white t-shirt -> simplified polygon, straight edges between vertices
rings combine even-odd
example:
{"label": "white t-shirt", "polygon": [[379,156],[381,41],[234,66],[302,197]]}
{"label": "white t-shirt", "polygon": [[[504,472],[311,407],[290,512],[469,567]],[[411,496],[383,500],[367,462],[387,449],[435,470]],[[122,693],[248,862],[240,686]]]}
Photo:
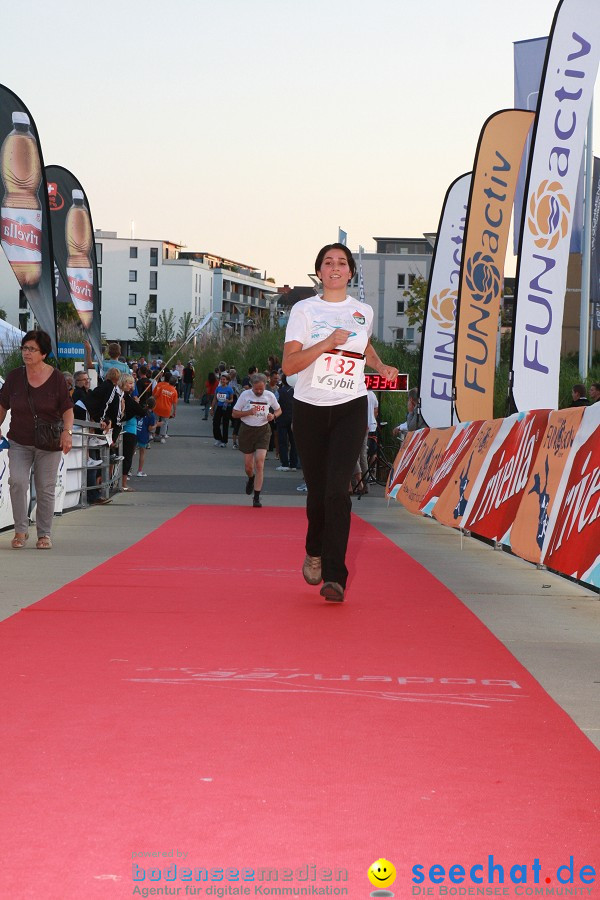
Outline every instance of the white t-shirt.
{"label": "white t-shirt", "polygon": [[276,412],[280,407],[276,397],[272,392],[265,390],[259,398],[252,389],[247,389],[241,393],[233,408],[239,411],[246,411],[253,407],[254,411],[253,415],[248,416],[244,416],[241,420],[244,424],[255,427],[267,424],[267,418],[270,408]]}
{"label": "white t-shirt", "polygon": [[[373,308],[367,304],[348,296],[342,302],[328,302],[318,295],[300,301],[292,307],[286,331],[285,342],[296,341],[302,343],[302,349],[308,348],[322,340],[338,327],[351,331],[351,335],[347,341],[340,349],[364,354],[372,332],[373,318]],[[363,382],[356,395],[316,388],[311,385],[315,363],[298,373],[298,378],[294,387],[294,398],[318,406],[338,405],[367,394],[366,386]]]}

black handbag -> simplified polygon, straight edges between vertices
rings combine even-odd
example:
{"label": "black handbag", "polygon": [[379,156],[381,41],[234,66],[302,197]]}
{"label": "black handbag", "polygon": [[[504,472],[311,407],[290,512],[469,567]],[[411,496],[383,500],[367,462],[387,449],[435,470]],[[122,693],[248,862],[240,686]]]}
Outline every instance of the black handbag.
{"label": "black handbag", "polygon": [[37,416],[33,402],[29,384],[25,370],[24,375],[26,385],[28,400],[34,420],[34,445],[36,449],[55,452],[61,450],[61,437],[64,427],[63,419],[53,422],[47,422],[42,420]]}

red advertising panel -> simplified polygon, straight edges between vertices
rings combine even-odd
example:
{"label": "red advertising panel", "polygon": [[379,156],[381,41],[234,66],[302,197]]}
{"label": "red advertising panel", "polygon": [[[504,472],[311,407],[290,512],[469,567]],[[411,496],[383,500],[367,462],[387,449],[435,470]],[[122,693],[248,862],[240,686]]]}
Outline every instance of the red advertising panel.
{"label": "red advertising panel", "polygon": [[542,439],[541,446],[533,467],[511,530],[510,541],[513,552],[520,557],[536,564],[540,562],[542,550],[550,516],[559,485],[584,412],[583,407],[553,411],[550,415],[545,433]]}
{"label": "red advertising panel", "polygon": [[420,444],[419,449],[396,497],[410,512],[417,514],[423,499],[440,464],[449,441],[453,434],[454,428],[439,428],[437,429],[430,429],[427,435]]}
{"label": "red advertising panel", "polygon": [[470,499],[463,520],[463,526],[477,535],[498,541],[503,540],[514,520],[540,447],[549,417],[550,410],[536,410],[517,414],[504,421],[510,424],[508,432],[490,454],[489,463],[481,472]]}
{"label": "red advertising panel", "polygon": [[544,564],[551,568],[600,588],[600,440],[600,404],[586,408],[566,464],[549,521],[542,557]]}
{"label": "red advertising panel", "polygon": [[396,457],[386,488],[386,498],[392,497],[395,498],[423,440],[429,432],[429,428],[424,428],[417,431],[409,433],[406,437]]}
{"label": "red advertising panel", "polygon": [[477,433],[484,423],[480,421],[468,423],[459,423],[454,429],[441,461],[421,502],[420,511],[426,515],[431,515],[436,502],[449,483],[455,471],[468,451]]}
{"label": "red advertising panel", "polygon": [[472,488],[496,438],[505,420],[497,419],[483,423],[474,438],[468,450],[454,468],[446,486],[440,494],[433,510],[433,515],[440,523],[453,527],[461,527],[462,519],[468,503]]}

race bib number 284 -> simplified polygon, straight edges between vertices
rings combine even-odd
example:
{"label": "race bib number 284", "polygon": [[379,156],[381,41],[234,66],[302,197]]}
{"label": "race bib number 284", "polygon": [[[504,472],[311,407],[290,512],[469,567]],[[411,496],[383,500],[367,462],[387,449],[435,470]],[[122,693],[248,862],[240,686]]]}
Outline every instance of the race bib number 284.
{"label": "race bib number 284", "polygon": [[324,353],[316,360],[311,385],[322,390],[338,393],[357,394],[360,386],[364,384],[364,372],[365,360],[361,354],[339,352],[337,353]]}

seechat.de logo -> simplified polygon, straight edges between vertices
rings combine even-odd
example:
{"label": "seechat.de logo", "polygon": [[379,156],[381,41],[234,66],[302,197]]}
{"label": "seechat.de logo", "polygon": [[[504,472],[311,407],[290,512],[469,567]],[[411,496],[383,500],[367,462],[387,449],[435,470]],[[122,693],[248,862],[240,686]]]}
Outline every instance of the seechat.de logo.
{"label": "seechat.de logo", "polygon": [[499,271],[494,263],[494,259],[490,255],[478,252],[466,261],[465,274],[467,287],[473,299],[486,305],[493,299],[499,295],[501,287],[501,279]]}
{"label": "seechat.de logo", "polygon": [[430,309],[432,317],[435,319],[439,327],[445,329],[454,329],[455,325],[457,298],[457,294],[456,290],[447,288],[432,297],[430,301]]}
{"label": "seechat.de logo", "polygon": [[567,234],[571,209],[569,201],[559,181],[543,180],[535,192],[530,195],[528,207],[528,223],[529,231],[533,235],[535,245],[542,249],[553,250],[557,245]]}

